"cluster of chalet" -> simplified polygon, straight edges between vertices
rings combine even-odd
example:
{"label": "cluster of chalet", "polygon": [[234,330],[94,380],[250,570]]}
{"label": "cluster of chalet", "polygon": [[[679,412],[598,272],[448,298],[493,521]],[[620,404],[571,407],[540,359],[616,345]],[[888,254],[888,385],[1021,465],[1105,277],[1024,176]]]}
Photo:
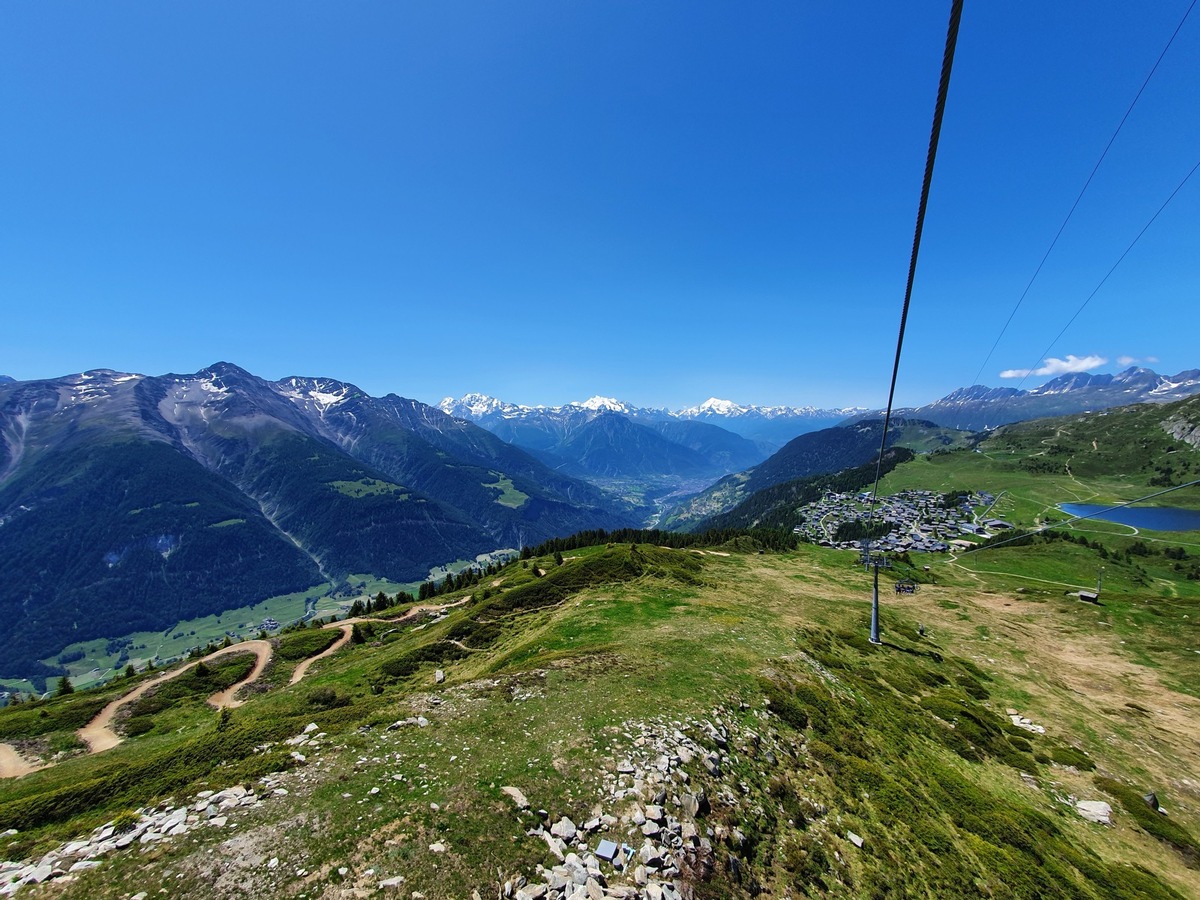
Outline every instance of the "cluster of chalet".
{"label": "cluster of chalet", "polygon": [[[872,541],[872,549],[886,551],[946,552],[953,546],[973,546],[977,541],[1014,526],[1000,518],[983,518],[995,503],[996,498],[988,492],[977,492],[962,498],[958,505],[946,506],[945,495],[934,491],[910,490],[877,499],[874,519],[892,525],[888,534]],[[793,531],[810,542],[823,546],[845,549],[861,549],[859,541],[836,541],[835,537],[841,524],[854,521],[866,521],[870,513],[870,494],[866,492],[856,494],[827,492],[824,498],[799,509],[804,522]]]}

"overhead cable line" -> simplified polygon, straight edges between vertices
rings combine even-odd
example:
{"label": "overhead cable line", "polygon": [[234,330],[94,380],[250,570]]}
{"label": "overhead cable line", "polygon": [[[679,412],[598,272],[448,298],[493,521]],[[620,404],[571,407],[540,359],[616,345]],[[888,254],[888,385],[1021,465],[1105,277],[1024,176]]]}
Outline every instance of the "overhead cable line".
{"label": "overhead cable line", "polygon": [[954,0],[951,11],[946,40],[939,86],[930,137],[912,248],[889,391],[876,475],[871,498],[871,512],[873,516],[878,487],[882,472],[882,464],[890,423],[901,355],[927,206],[928,199],[956,45],[963,4],[962,0]]}
{"label": "overhead cable line", "polygon": [[[926,161],[898,335],[874,484],[872,491],[868,517],[868,523],[873,520],[891,418],[908,312],[910,304],[928,199],[961,18],[963,0],[953,0],[948,26],[940,78]],[[878,576],[879,564],[869,555],[869,538],[863,544],[864,564],[874,568],[874,582],[870,641],[879,645]]]}
{"label": "overhead cable line", "polygon": [[1074,516],[1064,521],[1046,525],[1036,530],[1023,533],[999,542],[978,546],[960,553],[958,557],[993,549],[1031,537],[1052,529],[1066,526],[1078,521],[1102,516],[1107,513],[1127,507],[1133,504],[1156,498],[1184,488],[1200,485],[1200,478],[1187,483],[1171,487],[1090,513],[1083,515]]}
{"label": "overhead cable line", "polygon": [[972,385],[979,384],[983,372],[1020,307],[1027,296],[1097,173],[1108,153],[1166,54],[1199,0],[1192,1],[1144,80],[1107,143],[1032,275],[1005,322],[971,382]]}
{"label": "overhead cable line", "polygon": [[[1038,362],[1045,359],[1058,341],[1078,317],[1155,221],[1187,183],[1200,167],[1200,161],[1198,161],[1150,218],[1067,322],[1038,358]],[[1026,370],[1017,387],[1018,392],[1021,386],[1036,369],[1036,365]]]}

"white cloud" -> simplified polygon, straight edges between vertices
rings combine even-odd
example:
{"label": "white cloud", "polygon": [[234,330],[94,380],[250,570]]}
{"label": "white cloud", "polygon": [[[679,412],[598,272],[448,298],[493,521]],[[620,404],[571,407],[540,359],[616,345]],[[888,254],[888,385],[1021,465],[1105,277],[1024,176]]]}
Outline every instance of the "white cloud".
{"label": "white cloud", "polygon": [[1122,366],[1126,366],[1135,365],[1141,363],[1153,364],[1159,362],[1158,358],[1154,356],[1148,356],[1144,358],[1139,358],[1128,355],[1122,355],[1117,358],[1117,363]]}
{"label": "white cloud", "polygon": [[1084,372],[1100,367],[1108,362],[1107,358],[1096,355],[1079,357],[1069,353],[1065,359],[1047,358],[1042,366],[1034,369],[1011,369],[1000,372],[998,377],[1005,378],[1024,378],[1031,375],[1040,376],[1048,376]]}

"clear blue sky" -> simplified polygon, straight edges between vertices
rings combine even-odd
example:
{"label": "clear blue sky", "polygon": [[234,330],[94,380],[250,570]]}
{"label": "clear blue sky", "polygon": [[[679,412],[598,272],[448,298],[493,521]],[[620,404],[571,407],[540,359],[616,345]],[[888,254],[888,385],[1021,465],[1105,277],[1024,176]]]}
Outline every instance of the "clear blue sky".
{"label": "clear blue sky", "polygon": [[[0,372],[25,380],[103,367],[144,373],[191,372],[223,358],[264,376],[325,375],[431,402],[474,389],[523,403],[562,403],[599,393],[650,406],[680,407],[714,396],[752,403],[879,405],[885,398],[950,3],[470,2],[49,2],[0,8]],[[970,382],[1104,145],[1190,2],[967,2],[897,392],[899,403],[923,403]],[[1044,348],[1200,155],[1200,9],[1185,25],[980,381],[1015,385],[999,372],[1039,365]],[[1102,359],[1091,371],[1114,371],[1131,356],[1166,374],[1200,365],[1200,175],[1196,175],[1048,356]]]}

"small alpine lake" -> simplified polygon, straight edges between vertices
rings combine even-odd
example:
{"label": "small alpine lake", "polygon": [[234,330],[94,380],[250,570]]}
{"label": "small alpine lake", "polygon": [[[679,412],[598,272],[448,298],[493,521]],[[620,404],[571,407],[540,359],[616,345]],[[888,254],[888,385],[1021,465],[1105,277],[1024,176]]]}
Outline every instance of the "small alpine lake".
{"label": "small alpine lake", "polygon": [[1200,530],[1200,510],[1166,507],[1131,506],[1113,509],[1108,505],[1067,503],[1058,505],[1060,509],[1069,515],[1092,518],[1137,528],[1158,531],[1189,531]]}

